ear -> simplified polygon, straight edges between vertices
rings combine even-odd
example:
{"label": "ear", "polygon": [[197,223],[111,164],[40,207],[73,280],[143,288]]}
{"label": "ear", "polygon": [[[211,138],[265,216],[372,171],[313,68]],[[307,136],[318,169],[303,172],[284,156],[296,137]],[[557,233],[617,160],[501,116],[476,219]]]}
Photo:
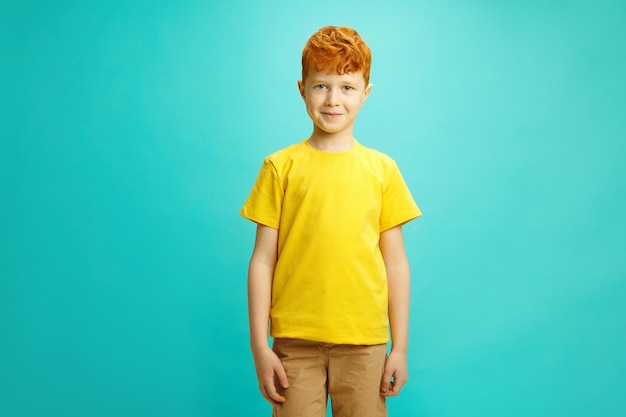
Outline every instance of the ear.
{"label": "ear", "polygon": [[368,97],[372,87],[373,87],[373,84],[370,83],[365,89],[363,95],[362,104],[364,104]]}
{"label": "ear", "polygon": [[299,91],[302,98],[305,99],[305,86],[303,81],[302,80],[298,80],[297,82]]}

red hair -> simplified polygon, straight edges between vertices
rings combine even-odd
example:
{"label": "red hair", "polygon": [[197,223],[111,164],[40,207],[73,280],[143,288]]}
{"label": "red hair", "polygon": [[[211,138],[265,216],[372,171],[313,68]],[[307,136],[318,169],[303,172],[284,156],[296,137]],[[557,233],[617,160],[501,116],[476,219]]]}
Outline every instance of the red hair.
{"label": "red hair", "polygon": [[371,63],[371,50],[354,29],[347,27],[326,26],[320,29],[310,37],[302,52],[302,81],[305,81],[310,70],[319,71],[325,70],[342,74],[361,71],[364,76],[366,87],[369,83]]}

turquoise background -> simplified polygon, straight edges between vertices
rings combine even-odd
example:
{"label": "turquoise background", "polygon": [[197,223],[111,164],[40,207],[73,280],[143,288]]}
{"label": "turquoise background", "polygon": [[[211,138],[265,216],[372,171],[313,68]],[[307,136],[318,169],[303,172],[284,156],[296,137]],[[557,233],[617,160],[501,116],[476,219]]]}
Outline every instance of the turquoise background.
{"label": "turquoise background", "polygon": [[266,154],[306,137],[312,129],[297,91],[302,45],[316,29],[329,24],[354,26],[373,49],[372,93],[357,122],[356,136],[362,143],[395,157],[425,216],[405,227],[406,245],[413,273],[410,379],[400,397],[388,401],[392,416],[455,417],[625,416],[626,408],[626,1],[329,1],[116,1],[26,1],[0,5],[0,38],[2,89],[0,125],[0,415],[8,417],[140,416],[264,416],[270,409],[258,393],[248,345],[245,286],[247,264],[253,243],[254,225],[237,216]]}

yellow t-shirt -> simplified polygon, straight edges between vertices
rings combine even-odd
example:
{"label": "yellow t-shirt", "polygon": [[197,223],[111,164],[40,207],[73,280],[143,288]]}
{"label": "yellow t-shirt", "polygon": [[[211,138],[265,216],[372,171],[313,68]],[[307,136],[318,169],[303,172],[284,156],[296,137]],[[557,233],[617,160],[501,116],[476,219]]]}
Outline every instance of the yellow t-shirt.
{"label": "yellow t-shirt", "polygon": [[338,153],[327,153],[311,147],[306,140],[278,151],[266,158],[251,192],[241,211],[241,215],[257,223],[278,229],[278,257],[272,288],[270,333],[272,337],[292,338],[339,344],[379,344],[388,342],[388,325],[387,306],[388,300],[386,271],[378,244],[380,233],[421,215],[394,161],[384,154],[356,143],[349,151]]}

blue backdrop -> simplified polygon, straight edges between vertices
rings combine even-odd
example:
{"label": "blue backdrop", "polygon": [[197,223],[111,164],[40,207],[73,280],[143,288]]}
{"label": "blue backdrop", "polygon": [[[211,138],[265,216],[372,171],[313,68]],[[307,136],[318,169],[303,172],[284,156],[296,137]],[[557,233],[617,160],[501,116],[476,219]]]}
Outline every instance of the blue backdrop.
{"label": "blue backdrop", "polygon": [[245,286],[247,264],[253,243],[254,225],[238,216],[265,154],[305,138],[312,129],[297,90],[301,50],[311,33],[328,24],[354,26],[373,49],[372,93],[357,122],[356,136],[362,143],[395,157],[425,216],[404,228],[413,276],[410,379],[401,396],[388,402],[392,416],[455,417],[626,416],[626,68],[626,4],[623,0],[571,1],[327,1],[110,1],[24,1],[0,6],[0,49],[2,78],[0,168],[0,415],[9,417],[200,416],[264,416],[270,411],[258,392],[248,345]]}

